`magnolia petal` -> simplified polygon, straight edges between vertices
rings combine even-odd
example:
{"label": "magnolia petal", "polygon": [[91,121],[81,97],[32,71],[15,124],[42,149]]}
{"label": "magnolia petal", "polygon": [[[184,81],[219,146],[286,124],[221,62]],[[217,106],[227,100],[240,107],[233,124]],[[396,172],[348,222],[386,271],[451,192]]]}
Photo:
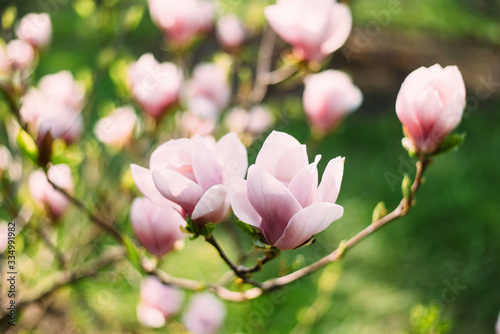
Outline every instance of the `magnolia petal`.
{"label": "magnolia petal", "polygon": [[338,157],[329,162],[323,174],[321,182],[317,190],[316,195],[314,201],[315,203],[324,202],[331,203],[335,203],[337,199],[340,190],[344,167],[344,158]]}
{"label": "magnolia petal", "polygon": [[200,144],[193,155],[192,160],[192,165],[194,174],[198,184],[199,184],[204,191],[217,184],[222,184],[222,170],[214,155],[205,145]]}
{"label": "magnolia petal", "polygon": [[217,223],[224,219],[229,209],[230,202],[229,201],[229,197],[227,191],[223,186],[219,184],[212,187],[205,192],[197,204],[192,214],[191,218],[198,224],[202,225],[209,222],[213,223]]}
{"label": "magnolia petal", "polygon": [[288,186],[288,188],[303,208],[309,205],[313,202],[318,184],[318,176],[317,165],[321,159],[321,155],[317,155],[314,162],[307,166],[301,169],[293,178]]}
{"label": "magnolia petal", "polygon": [[282,234],[292,216],[301,210],[301,206],[291,193],[281,182],[276,179],[263,168],[254,164],[249,168],[247,185],[248,187],[248,197],[250,202],[257,212],[262,218],[262,222],[261,227],[265,232],[269,242],[275,243]]}
{"label": "magnolia petal", "polygon": [[159,206],[166,207],[172,207],[181,212],[181,207],[177,204],[163,197],[156,187],[153,181],[152,174],[150,170],[134,164],[131,164],[131,170],[132,176],[137,187],[142,194],[149,199],[154,203]]}
{"label": "magnolia petal", "polygon": [[235,132],[231,132],[222,137],[216,144],[216,157],[224,173],[224,181],[229,182],[232,175],[233,176],[244,177],[248,166],[247,150],[238,137]]}
{"label": "magnolia petal", "polygon": [[292,217],[282,236],[274,245],[276,247],[283,250],[288,250],[299,246],[316,234],[324,230],[334,221],[343,216],[343,208],[337,204],[325,203],[316,203],[303,209]]}
{"label": "magnolia petal", "polygon": [[196,204],[203,194],[203,192],[200,186],[182,175],[172,170],[166,169],[155,169],[152,173],[154,184],[160,193],[168,199],[180,205],[186,212],[188,214],[192,213]]}
{"label": "magnolia petal", "polygon": [[229,190],[231,206],[234,213],[240,220],[247,224],[260,228],[261,223],[262,219],[254,208],[251,204],[248,198],[247,191],[247,181],[241,178],[237,177],[232,177],[231,180]]}

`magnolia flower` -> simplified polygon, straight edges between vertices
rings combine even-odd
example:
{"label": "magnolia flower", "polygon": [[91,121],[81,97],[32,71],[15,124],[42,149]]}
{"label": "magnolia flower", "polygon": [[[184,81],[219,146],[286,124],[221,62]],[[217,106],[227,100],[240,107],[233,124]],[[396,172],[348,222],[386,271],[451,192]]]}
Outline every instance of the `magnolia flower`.
{"label": "magnolia flower", "polygon": [[125,106],[114,110],[110,115],[101,119],[95,124],[94,133],[99,140],[104,143],[119,148],[126,144],[131,140],[135,123],[136,123],[137,117],[132,107],[128,106]]}
{"label": "magnolia flower", "polygon": [[38,129],[38,138],[42,138],[50,131],[53,138],[61,138],[69,143],[74,141],[79,138],[83,130],[83,121],[80,113],[84,103],[84,89],[82,84],[74,81],[73,77],[69,71],[63,71],[52,75],[48,75],[42,78],[39,83],[38,89],[32,87],[22,99],[22,105],[20,111],[21,116],[24,122],[31,123]]}
{"label": "magnolia flower", "polygon": [[38,49],[43,49],[50,43],[52,35],[52,27],[50,17],[47,13],[43,13],[39,14],[32,13],[28,14],[22,18],[16,30],[16,33],[19,38],[29,43],[34,47]]}
{"label": "magnolia flower", "polygon": [[332,130],[340,121],[345,115],[355,110],[361,105],[363,97],[361,91],[352,82],[351,78],[346,74],[342,72],[333,70],[328,70],[323,72],[309,76],[305,83],[305,88],[303,98],[303,102],[306,115],[310,123],[315,127],[322,131],[326,132]]}
{"label": "magnolia flower", "polygon": [[205,63],[201,63],[195,67],[192,78],[187,85],[186,97],[188,101],[188,106],[191,111],[201,116],[210,117],[215,117],[228,105],[231,93],[226,72],[223,68],[215,64]]}
{"label": "magnolia flower", "polygon": [[246,149],[235,133],[230,133],[222,137],[216,144],[212,137],[171,140],[159,146],[151,155],[149,170],[136,165],[131,165],[132,175],[137,186],[143,194],[158,205],[163,206],[170,205],[165,200],[172,201],[182,208],[182,213],[188,216],[199,225],[203,225],[209,222],[218,223],[225,217],[229,208],[229,200],[227,190],[231,176],[242,178],[245,174],[248,165]]}
{"label": "magnolia flower", "polygon": [[141,285],[141,297],[139,305],[137,307],[137,316],[139,321],[144,325],[148,327],[157,328],[164,326],[165,320],[178,313],[182,306],[183,298],[183,294],[179,289],[162,284],[156,277],[152,276],[145,278]]}
{"label": "magnolia flower", "polygon": [[210,293],[200,293],[191,298],[188,308],[183,318],[183,324],[190,333],[197,334],[214,334],[218,332],[225,319],[226,311],[225,305]]}
{"label": "magnolia flower", "polygon": [[214,7],[211,2],[203,0],[149,0],[148,2],[151,17],[153,21],[164,33],[169,38],[178,43],[184,43],[188,41],[197,34],[207,31],[212,27],[214,16]]}
{"label": "magnolia flower", "polygon": [[236,216],[244,222],[255,227],[267,243],[283,250],[293,249],[303,244],[316,234],[324,230],[334,221],[340,218],[343,214],[343,208],[335,203],[339,193],[343,172],[344,158],[338,157],[329,162],[324,172],[321,182],[318,187],[318,177],[317,164],[322,156],[318,155],[313,163],[309,164],[305,145],[301,145],[296,139],[285,133],[273,131],[268,137],[258,155],[255,164],[248,169],[247,182],[239,178],[233,178],[231,184],[231,205]]}
{"label": "magnolia flower", "polygon": [[[41,171],[34,171],[29,178],[29,188],[31,195],[37,204],[47,209],[50,215],[56,218],[60,217],[66,209],[69,203],[68,199],[60,192],[54,188],[49,182],[46,175]],[[71,193],[73,189],[73,183],[69,166],[65,164],[60,164],[50,167],[47,174],[49,180],[59,187]]]}
{"label": "magnolia flower", "polygon": [[266,7],[265,12],[266,17],[270,25],[277,34],[284,40],[292,45],[295,57],[300,60],[317,61],[321,61],[331,53],[340,48],[345,42],[350,33],[352,26],[352,18],[350,10],[346,4],[340,4],[335,0],[278,0],[277,4]]}
{"label": "magnolia flower", "polygon": [[29,43],[22,40],[12,40],[7,44],[6,49],[7,56],[9,60],[11,67],[17,70],[24,71],[30,67],[34,61],[35,57],[35,53],[33,47]]}
{"label": "magnolia flower", "polygon": [[498,319],[496,323],[495,330],[496,328],[496,334],[500,334],[500,312],[498,318]]}
{"label": "magnolia flower", "polygon": [[404,143],[410,149],[427,153],[432,153],[437,149],[444,138],[460,123],[466,103],[466,94],[465,85],[459,69],[455,66],[448,66],[443,69],[440,65],[436,64],[428,68],[422,67],[414,71],[405,79],[397,96],[396,107],[397,116],[403,125],[403,129],[406,136]]}
{"label": "magnolia flower", "polygon": [[216,29],[216,35],[220,43],[226,48],[230,49],[239,47],[244,42],[246,35],[245,28],[239,19],[235,15],[229,14],[224,16],[217,22]]}
{"label": "magnolia flower", "polygon": [[178,120],[178,125],[181,131],[183,136],[187,137],[191,137],[197,135],[202,136],[208,136],[213,134],[215,130],[216,124],[216,119],[211,117],[203,117],[196,114],[188,111],[183,113]]}
{"label": "magnolia flower", "polygon": [[162,63],[158,63],[152,54],[147,53],[140,57],[138,61],[130,65],[128,71],[128,81],[131,93],[144,110],[147,113],[156,118],[161,117],[169,106],[177,102],[179,98],[180,88],[183,81],[181,71],[172,63],[166,62]]}
{"label": "magnolia flower", "polygon": [[153,255],[160,257],[172,250],[176,241],[183,239],[184,235],[179,228],[186,223],[184,219],[176,209],[172,207],[159,207],[146,198],[137,198],[133,201],[131,209],[130,217],[134,231],[144,247]]}
{"label": "magnolia flower", "polygon": [[240,108],[235,108],[230,111],[226,117],[225,123],[229,130],[237,133],[241,135],[242,134],[248,133],[255,136],[267,130],[271,125],[273,121],[273,116],[268,110],[261,106],[254,106],[250,111]]}

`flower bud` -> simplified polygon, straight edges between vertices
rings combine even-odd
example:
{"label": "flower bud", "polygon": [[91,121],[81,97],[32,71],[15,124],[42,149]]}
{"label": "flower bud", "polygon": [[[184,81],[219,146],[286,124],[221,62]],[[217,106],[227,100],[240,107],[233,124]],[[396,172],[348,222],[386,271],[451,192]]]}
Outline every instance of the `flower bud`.
{"label": "flower bud", "polygon": [[100,119],[96,124],[94,128],[94,132],[99,141],[100,141],[111,146],[119,148],[127,144],[132,138],[133,131],[137,118],[137,117],[132,107],[128,106],[125,106],[114,110],[109,116]]}
{"label": "flower bud", "polygon": [[[29,189],[33,198],[37,204],[47,209],[48,213],[56,219],[62,215],[68,206],[69,202],[65,195],[53,188],[47,179],[46,175],[41,171],[34,171],[29,178]],[[47,174],[50,181],[68,192],[73,192],[73,182],[69,166],[65,164],[59,164],[50,167]]]}
{"label": "flower bud", "polygon": [[278,0],[277,4],[269,6],[265,8],[265,15],[270,25],[277,34],[284,40],[292,45],[294,55],[298,60],[317,61],[321,61],[326,58],[329,54],[340,48],[345,42],[350,33],[352,26],[352,16],[349,7],[344,4],[340,4],[335,0]]}
{"label": "flower bud", "polygon": [[414,151],[430,154],[436,151],[441,143],[450,132],[460,123],[466,103],[466,96],[465,85],[459,69],[455,66],[449,66],[442,68],[438,63],[428,68],[422,67],[412,72],[403,82],[396,101],[396,113],[403,126],[406,137],[405,145]]}
{"label": "flower bud", "polygon": [[214,7],[211,2],[203,0],[149,0],[148,2],[151,17],[153,21],[159,28],[163,30],[164,34],[173,41],[177,43],[182,44],[189,42],[195,35],[209,30],[212,26],[214,17]]}
{"label": "flower bud", "polygon": [[226,309],[223,303],[210,293],[200,293],[191,298],[188,308],[183,318],[183,324],[190,333],[197,334],[214,334],[218,332],[226,316]]}
{"label": "flower bud", "polygon": [[185,221],[178,211],[172,207],[159,207],[146,198],[137,198],[133,201],[131,209],[130,217],[134,231],[144,247],[152,254],[158,257],[161,257],[173,249],[175,242],[184,238],[184,234],[180,231],[180,227],[185,225]]}
{"label": "flower bud", "polygon": [[6,47],[6,51],[8,58],[12,68],[21,71],[25,71],[31,66],[34,61],[35,57],[35,53],[33,47],[29,43],[22,40],[13,40],[8,43]]}
{"label": "flower bud", "polygon": [[128,73],[128,83],[132,94],[144,111],[153,117],[159,118],[168,110],[166,109],[178,101],[182,79],[182,74],[175,64],[167,62],[158,63],[152,54],[147,53],[140,57],[137,61],[129,66]]}
{"label": "flower bud", "polygon": [[303,98],[303,102],[306,115],[311,125],[322,132],[326,132],[330,131],[337,126],[343,117],[347,114],[355,110],[361,105],[363,97],[361,91],[352,82],[351,78],[346,74],[342,72],[333,70],[328,70],[317,74],[310,75],[305,82],[305,88]]}
{"label": "flower bud", "polygon": [[228,49],[233,49],[238,47],[242,45],[245,39],[246,35],[245,28],[239,19],[234,15],[230,14],[225,16],[224,16],[217,22],[216,31],[216,35],[221,45]]}
{"label": "flower bud", "polygon": [[145,326],[154,328],[158,328],[164,326],[166,318],[169,318],[178,313],[182,306],[183,298],[183,294],[179,289],[165,285],[159,281],[156,277],[152,276],[145,278],[141,285],[141,297],[139,305],[137,307],[137,316],[139,321]]}
{"label": "flower bud", "polygon": [[31,13],[23,17],[20,22],[16,30],[16,33],[19,38],[31,44],[34,48],[38,49],[42,49],[46,47],[50,43],[52,36],[52,26],[50,16],[46,13],[37,14]]}

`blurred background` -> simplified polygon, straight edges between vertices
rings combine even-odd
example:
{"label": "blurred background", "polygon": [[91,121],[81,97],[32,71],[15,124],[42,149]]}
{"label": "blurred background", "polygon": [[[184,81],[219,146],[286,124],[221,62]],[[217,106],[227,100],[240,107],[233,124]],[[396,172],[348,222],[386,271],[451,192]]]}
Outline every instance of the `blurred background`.
{"label": "blurred background", "polygon": [[[327,67],[347,71],[364,94],[363,105],[313,149],[322,154],[320,172],[330,159],[339,155],[346,157],[344,180],[338,201],[345,209],[345,216],[319,235],[314,245],[285,253],[254,277],[263,280],[313,262],[335,249],[340,241],[349,238],[370,223],[373,209],[380,200],[391,210],[401,199],[400,184],[404,173],[414,174],[414,161],[401,146],[402,130],[394,109],[397,93],[404,78],[416,68],[435,64],[459,66],[467,87],[467,107],[458,131],[467,133],[465,144],[456,152],[436,157],[417,196],[417,203],[410,215],[388,225],[349,251],[343,260],[274,293],[246,303],[226,303],[228,315],[220,333],[332,333],[337,334],[428,333],[493,333],[500,309],[500,216],[498,212],[500,176],[498,172],[500,136],[500,1],[442,0],[351,0],[354,27],[346,44],[331,57]],[[87,83],[88,103],[83,112],[86,131],[72,151],[76,162],[72,169],[76,195],[104,219],[115,219],[119,231],[135,240],[129,219],[130,203],[139,193],[130,179],[129,163],[146,165],[153,148],[145,138],[138,138],[134,149],[114,150],[104,146],[93,136],[92,127],[113,106],[131,103],[122,79],[123,65],[150,51],[161,61],[172,61],[172,50],[165,46],[163,35],[151,21],[146,1],[112,0],[84,0],[14,1],[0,0],[3,21],[8,14],[18,18],[30,12],[49,12],[53,26],[53,40],[30,79],[35,84],[41,76],[69,69],[76,78]],[[18,320],[20,327],[31,333],[183,333],[178,318],[173,318],[165,327],[155,330],[142,327],[136,317],[141,275],[126,259],[107,267],[94,276],[80,280],[23,309]],[[30,198],[27,181],[34,164],[18,155],[14,160],[21,175],[13,190],[6,182],[2,187],[0,218],[8,222],[20,216],[26,221],[16,240],[19,291],[27,291],[43,284],[59,270],[56,258],[40,237],[40,228],[69,257],[69,262],[78,264],[108,250],[116,242],[95,228],[74,206],[57,222],[48,221]],[[228,270],[214,249],[200,239],[187,241],[184,248],[167,255],[160,266],[171,275],[215,282]],[[274,128],[291,134],[305,144],[311,138],[302,107],[302,88],[285,84],[271,87],[263,103],[275,114]],[[243,68],[249,69],[256,60],[264,19],[263,8],[274,1],[220,0],[218,13],[232,12],[239,16],[252,33],[241,53]],[[221,56],[214,34],[210,33],[188,57],[191,64]],[[224,226],[215,232],[229,254],[236,256],[237,249],[229,234],[238,233],[246,250],[253,246],[243,233]],[[0,100],[1,142],[8,147],[14,145],[9,130],[10,115],[6,100]],[[248,152],[252,163],[264,138],[265,134],[255,140]],[[159,133],[172,131],[175,116],[171,115],[159,127]],[[278,38],[274,55],[275,59],[289,46]],[[11,39],[12,31],[5,28],[0,35],[5,40]],[[2,281],[2,299],[7,295]],[[149,128],[145,119],[141,126]]]}

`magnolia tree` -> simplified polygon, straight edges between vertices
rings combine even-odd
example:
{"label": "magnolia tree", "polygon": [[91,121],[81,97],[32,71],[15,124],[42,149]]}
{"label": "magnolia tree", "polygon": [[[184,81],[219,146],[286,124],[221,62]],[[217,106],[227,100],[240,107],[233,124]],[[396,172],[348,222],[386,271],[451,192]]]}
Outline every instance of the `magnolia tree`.
{"label": "magnolia tree", "polygon": [[[28,287],[18,302],[18,311],[47,297],[60,287],[96,273],[108,265],[126,259],[143,275],[136,318],[145,326],[162,327],[180,311],[183,326],[191,333],[217,333],[224,322],[226,310],[221,300],[244,302],[286,286],[342,258],[346,251],[383,226],[407,214],[415,203],[415,194],[422,184],[424,173],[436,155],[454,149],[461,141],[463,136],[450,133],[460,122],[465,105],[465,86],[458,67],[436,65],[417,69],[404,80],[395,103],[396,114],[403,126],[403,145],[416,161],[416,174],[403,177],[401,202],[390,212],[381,204],[375,208],[372,223],[324,257],[297,270],[263,281],[251,277],[283,252],[302,247],[314,247],[315,236],[349,213],[336,202],[340,192],[344,168],[349,168],[349,157],[316,155],[310,158],[306,146],[285,132],[271,130],[282,122],[266,103],[269,87],[285,81],[294,88],[303,86],[303,109],[315,141],[336,130],[343,119],[361,105],[364,96],[347,73],[327,68],[327,59],[346,42],[352,27],[351,11],[347,5],[333,0],[281,0],[263,9],[267,24],[263,28],[246,26],[243,20],[206,0],[148,0],[150,18],[164,35],[167,56],[155,56],[149,49],[136,59],[124,57],[107,65],[111,77],[123,92],[120,102],[110,103],[100,114],[88,109],[97,81],[91,74],[78,80],[66,70],[34,80],[32,74],[40,57],[44,57],[53,36],[49,14],[29,14],[14,24],[14,37],[0,45],[0,87],[12,115],[5,119],[5,125],[16,142],[0,149],[0,171],[3,181],[12,188],[27,182],[37,213],[45,223],[37,227],[37,237],[48,245],[60,265],[60,275],[48,288]],[[231,272],[218,281],[206,282],[173,276],[162,268],[162,259],[184,245],[188,250],[191,242],[186,239],[204,238],[208,247],[214,247]],[[131,163],[121,178],[129,186],[120,188],[120,197],[127,200],[125,219],[132,230],[114,221],[120,217],[110,198],[99,198],[105,205],[91,204],[80,195],[96,186],[95,177],[102,178],[98,160],[124,154]],[[72,206],[97,228],[83,236],[73,233],[64,236],[69,241],[57,246],[49,235],[57,224],[73,224],[64,217]],[[224,224],[237,226],[254,242],[254,249],[244,256],[228,253],[215,237]],[[85,250],[93,261],[69,258],[64,247],[72,243],[92,245],[104,234],[111,237],[109,251],[97,246],[94,251]],[[205,57],[199,64],[191,61],[199,45],[213,29],[221,48],[213,58]],[[17,222],[16,231],[6,230],[4,234],[11,236],[30,228],[29,215],[13,203],[11,210]],[[260,38],[260,49],[250,68],[240,55]],[[32,172],[28,179],[21,178],[11,166],[19,168],[19,153],[24,154],[23,166]],[[85,142],[103,146],[102,156],[88,156]],[[0,245],[8,257],[14,253],[15,243],[2,237]],[[84,173],[80,166],[86,158],[96,166],[93,173]],[[255,162],[249,166],[247,147],[258,150]],[[277,36],[289,45],[280,53],[276,47]],[[328,161],[321,176],[317,169],[321,159]],[[131,31],[135,25],[125,21]]]}

